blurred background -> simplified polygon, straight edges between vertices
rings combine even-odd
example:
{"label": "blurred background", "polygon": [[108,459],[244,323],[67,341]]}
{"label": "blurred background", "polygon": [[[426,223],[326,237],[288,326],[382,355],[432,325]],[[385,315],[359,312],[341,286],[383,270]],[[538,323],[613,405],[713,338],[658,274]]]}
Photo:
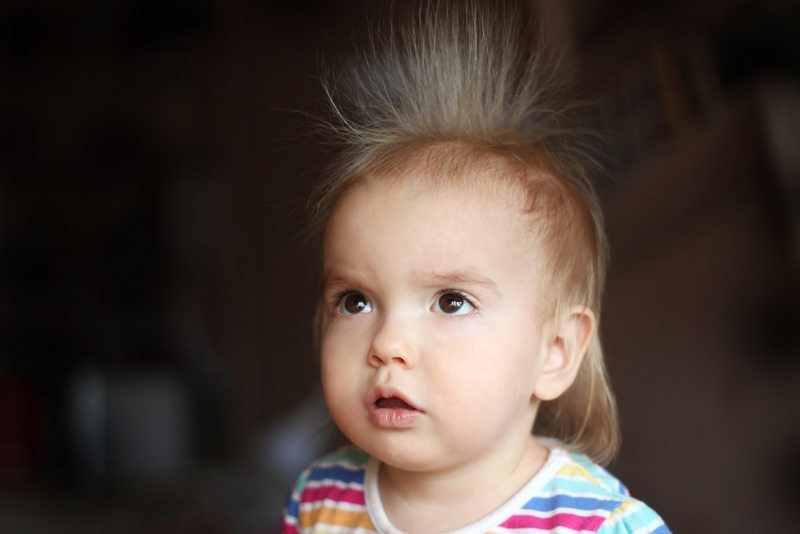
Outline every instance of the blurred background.
{"label": "blurred background", "polygon": [[[306,197],[326,153],[310,139],[305,113],[321,110],[317,79],[324,58],[340,57],[365,38],[370,19],[390,16],[388,0],[3,0],[0,4],[0,531],[7,533],[276,533],[282,501],[298,471],[335,441],[320,397],[310,321],[316,293],[315,252],[302,244]],[[600,183],[612,248],[612,265],[605,299],[603,338],[621,413],[624,444],[612,471],[663,516],[676,533],[795,532],[800,516],[800,277],[800,3],[792,0],[518,0],[540,22],[548,45],[561,52],[583,94],[598,103],[593,122],[609,135],[600,148],[611,176]]]}

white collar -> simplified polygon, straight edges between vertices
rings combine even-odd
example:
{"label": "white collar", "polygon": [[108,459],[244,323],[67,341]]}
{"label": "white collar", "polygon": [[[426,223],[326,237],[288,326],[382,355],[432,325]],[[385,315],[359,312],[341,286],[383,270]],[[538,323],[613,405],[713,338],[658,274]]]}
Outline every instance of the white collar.
{"label": "white collar", "polygon": [[[442,534],[482,534],[494,528],[504,521],[522,506],[554,476],[568,454],[552,440],[539,439],[541,443],[550,450],[546,462],[532,478],[515,494],[507,501],[493,512],[473,523],[452,531]],[[380,534],[406,534],[391,523],[381,501],[378,479],[381,461],[371,457],[366,467],[364,489],[366,505],[371,521]]]}

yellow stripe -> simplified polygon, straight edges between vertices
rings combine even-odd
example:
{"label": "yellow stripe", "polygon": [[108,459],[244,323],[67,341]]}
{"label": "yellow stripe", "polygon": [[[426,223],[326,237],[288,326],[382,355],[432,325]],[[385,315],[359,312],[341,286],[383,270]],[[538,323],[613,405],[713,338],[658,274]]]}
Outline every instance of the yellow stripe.
{"label": "yellow stripe", "polygon": [[300,528],[307,528],[316,525],[322,524],[340,527],[355,528],[360,528],[370,530],[376,530],[372,524],[366,512],[357,512],[337,509],[326,506],[312,510],[300,511],[299,518]]}
{"label": "yellow stripe", "polygon": [[587,479],[594,484],[598,486],[601,486],[600,482],[593,476],[582,466],[576,463],[573,463],[562,466],[558,471],[558,474],[562,476],[573,477],[579,476]]}
{"label": "yellow stripe", "polygon": [[634,505],[638,503],[638,501],[631,499],[625,501],[608,516],[607,521],[611,522],[616,518]]}

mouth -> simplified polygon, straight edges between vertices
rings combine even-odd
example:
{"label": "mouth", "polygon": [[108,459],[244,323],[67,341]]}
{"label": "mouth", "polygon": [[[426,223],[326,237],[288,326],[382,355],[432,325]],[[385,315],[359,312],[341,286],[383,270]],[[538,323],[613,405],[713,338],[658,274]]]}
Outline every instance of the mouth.
{"label": "mouth", "polygon": [[372,388],[366,398],[365,407],[369,410],[373,409],[410,410],[421,411],[406,395],[397,388],[389,385],[379,385]]}
{"label": "mouth", "polygon": [[376,386],[369,394],[366,405],[370,420],[376,427],[391,429],[407,428],[414,425],[424,416],[424,412],[417,407],[397,389],[387,386]]}
{"label": "mouth", "polygon": [[374,404],[376,408],[400,409],[415,410],[417,409],[406,402],[402,399],[397,397],[381,397],[376,400]]}

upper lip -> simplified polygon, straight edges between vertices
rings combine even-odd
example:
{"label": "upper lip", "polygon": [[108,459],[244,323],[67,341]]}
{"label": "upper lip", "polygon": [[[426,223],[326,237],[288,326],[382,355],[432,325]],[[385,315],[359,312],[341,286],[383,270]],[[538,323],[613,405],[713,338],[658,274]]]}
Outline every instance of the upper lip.
{"label": "upper lip", "polygon": [[396,387],[389,385],[377,385],[371,388],[366,398],[365,404],[367,409],[370,409],[374,407],[378,399],[383,398],[398,398],[415,409],[419,410],[419,408],[406,396],[398,389]]}

